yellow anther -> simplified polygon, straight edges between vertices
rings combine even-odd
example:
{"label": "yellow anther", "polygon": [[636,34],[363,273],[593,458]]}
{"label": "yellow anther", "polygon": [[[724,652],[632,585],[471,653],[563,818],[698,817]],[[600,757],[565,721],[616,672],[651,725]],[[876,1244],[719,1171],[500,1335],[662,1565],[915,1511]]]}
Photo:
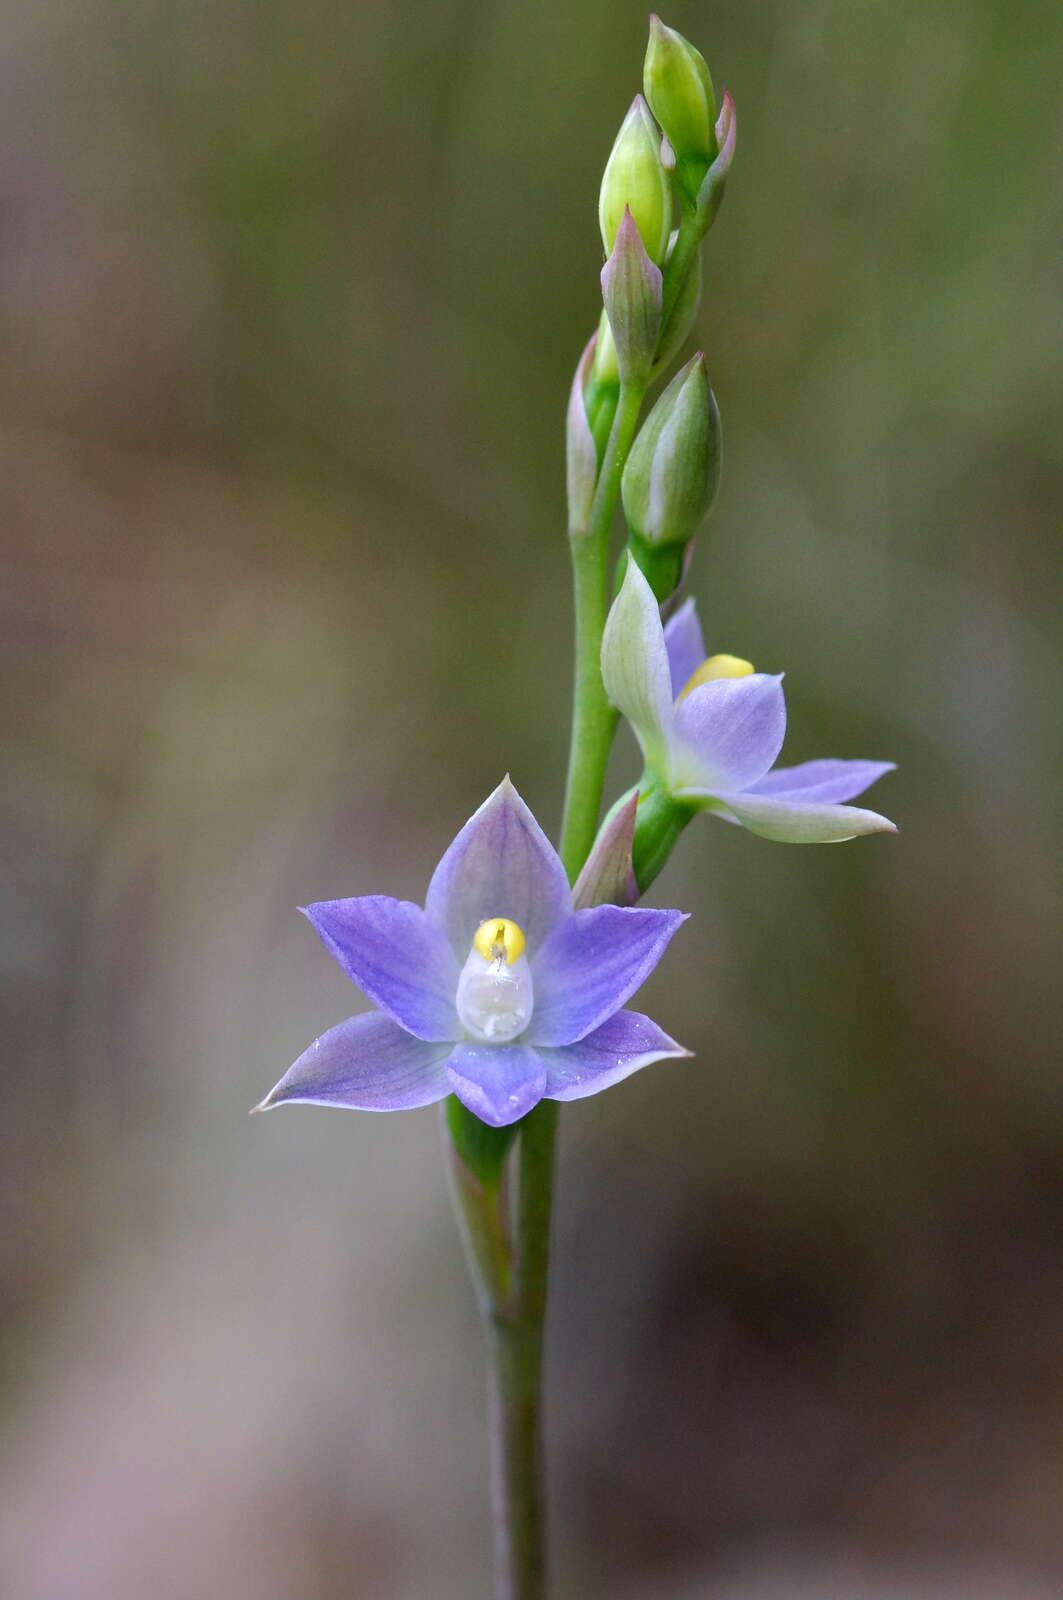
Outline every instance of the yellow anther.
{"label": "yellow anther", "polygon": [[504,959],[507,965],[512,965],[523,954],[526,942],[524,933],[518,924],[506,918],[491,918],[481,924],[474,935],[473,948],[487,960]]}
{"label": "yellow anther", "polygon": [[704,661],[689,678],[678,697],[680,701],[702,684],[725,678],[739,678],[752,674],[755,670],[752,663],[728,654],[717,654]]}

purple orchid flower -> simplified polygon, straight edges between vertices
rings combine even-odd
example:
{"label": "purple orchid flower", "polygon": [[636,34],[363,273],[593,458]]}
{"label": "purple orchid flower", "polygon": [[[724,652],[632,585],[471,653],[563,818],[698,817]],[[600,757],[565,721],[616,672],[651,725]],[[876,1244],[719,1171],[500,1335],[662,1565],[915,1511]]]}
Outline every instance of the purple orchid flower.
{"label": "purple orchid flower", "polygon": [[561,860],[507,777],[477,811],[447,849],[429,884],[425,908],[381,895],[320,902],[304,909],[330,954],[379,1008],[343,1021],[313,1042],[256,1110],[291,1101],[382,1111],[420,1107],[454,1093],[484,1122],[500,1127],[521,1119],[543,1096],[564,1102],[597,1093],[656,1060],[690,1054],[641,1013],[620,1009],[657,964],[685,914],[675,911],[600,905],[576,911]]}
{"label": "purple orchid flower", "polygon": [[629,561],[623,585],[610,611],[602,646],[602,676],[610,699],[629,720],[643,749],[647,772],[639,787],[645,792],[654,785],[764,837],[785,842],[834,842],[877,831],[896,831],[893,823],[879,814],[844,804],[894,767],[894,763],[859,760],[819,759],[788,768],[772,767],[782,747],[786,726],[786,710],[780,676],[755,672],[750,663],[724,654],[707,658],[694,602],[688,599],[663,628],[658,605],[647,580],[633,561]]}

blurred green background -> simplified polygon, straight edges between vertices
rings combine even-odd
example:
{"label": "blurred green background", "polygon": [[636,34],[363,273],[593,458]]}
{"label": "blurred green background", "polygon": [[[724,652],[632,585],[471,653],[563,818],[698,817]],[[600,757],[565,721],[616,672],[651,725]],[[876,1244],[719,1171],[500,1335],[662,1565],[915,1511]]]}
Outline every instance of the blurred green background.
{"label": "blurred green background", "polygon": [[[482,1352],[441,1172],[437,1115],[245,1114],[311,1037],[362,1004],[293,908],[314,899],[376,891],[418,899],[442,847],[507,768],[548,829],[558,824],[570,672],[561,436],[570,370],[597,316],[597,178],[639,77],[647,15],[631,1],[353,5],[226,0],[201,8],[116,0],[52,0],[8,11],[0,104],[0,468],[3,478],[3,967],[13,1005],[4,1032],[0,1574],[11,1600],[462,1600],[487,1593]],[[738,103],[738,157],[709,253],[699,330],[725,420],[725,483],[692,579],[712,644],[788,674],[790,762],[828,753],[899,761],[871,798],[903,831],[833,849],[779,847],[708,821],[691,829],[653,897],[696,913],[645,993],[646,1008],[698,1053],[564,1112],[551,1349],[550,1438],[560,1593],[588,1600],[999,1600],[1057,1595],[1063,1586],[1063,1076],[1060,1058],[1059,514],[1063,500],[1062,10],[1049,0],[677,2],[665,18],[697,41]],[[637,770],[624,737],[613,792]]]}

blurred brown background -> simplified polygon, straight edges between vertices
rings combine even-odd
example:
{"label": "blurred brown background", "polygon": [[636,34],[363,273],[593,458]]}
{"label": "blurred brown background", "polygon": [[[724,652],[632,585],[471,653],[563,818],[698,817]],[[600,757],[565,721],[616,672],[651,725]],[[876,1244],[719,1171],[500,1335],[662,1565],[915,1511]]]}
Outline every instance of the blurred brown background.
{"label": "blurred brown background", "polygon": [[[48,0],[6,10],[0,105],[0,470],[3,476],[3,966],[14,1006],[4,1032],[0,1590],[14,1600],[466,1600],[487,1592],[481,1348],[442,1177],[434,1112],[385,1119],[300,1108],[249,1121],[246,1113],[311,1037],[362,1004],[293,907],[344,893],[421,894],[439,851],[506,768],[549,829],[558,821],[569,669],[560,429],[571,368],[596,316],[597,178],[640,73],[646,12],[630,1],[353,5],[227,0],[202,8],[120,0]],[[654,897],[697,913],[644,995],[647,1009],[699,1053],[565,1111],[551,1346],[551,1449],[560,1594],[587,1600],[1036,1600],[1063,1592],[1063,1090],[1059,1046],[1059,515],[1063,498],[1061,211],[1063,12],[1049,0],[676,2],[666,18],[698,42],[739,105],[739,156],[709,255],[700,332],[725,418],[725,485],[693,579],[713,646],[788,672],[791,761],[828,753],[899,760],[872,798],[904,831],[834,849],[788,849],[709,822],[692,829]],[[636,768],[624,739],[615,784]]]}

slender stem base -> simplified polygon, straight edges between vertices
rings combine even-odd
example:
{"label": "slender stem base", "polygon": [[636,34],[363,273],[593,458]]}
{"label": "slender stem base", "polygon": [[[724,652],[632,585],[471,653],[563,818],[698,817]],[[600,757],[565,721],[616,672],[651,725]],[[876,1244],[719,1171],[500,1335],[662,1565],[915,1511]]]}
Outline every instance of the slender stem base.
{"label": "slender stem base", "polygon": [[542,1600],[546,1592],[545,1514],[543,1468],[542,1371],[557,1104],[544,1100],[522,1124],[517,1212],[516,1273],[512,1306],[491,1316],[487,1324],[490,1350],[493,1514],[496,1600]]}

